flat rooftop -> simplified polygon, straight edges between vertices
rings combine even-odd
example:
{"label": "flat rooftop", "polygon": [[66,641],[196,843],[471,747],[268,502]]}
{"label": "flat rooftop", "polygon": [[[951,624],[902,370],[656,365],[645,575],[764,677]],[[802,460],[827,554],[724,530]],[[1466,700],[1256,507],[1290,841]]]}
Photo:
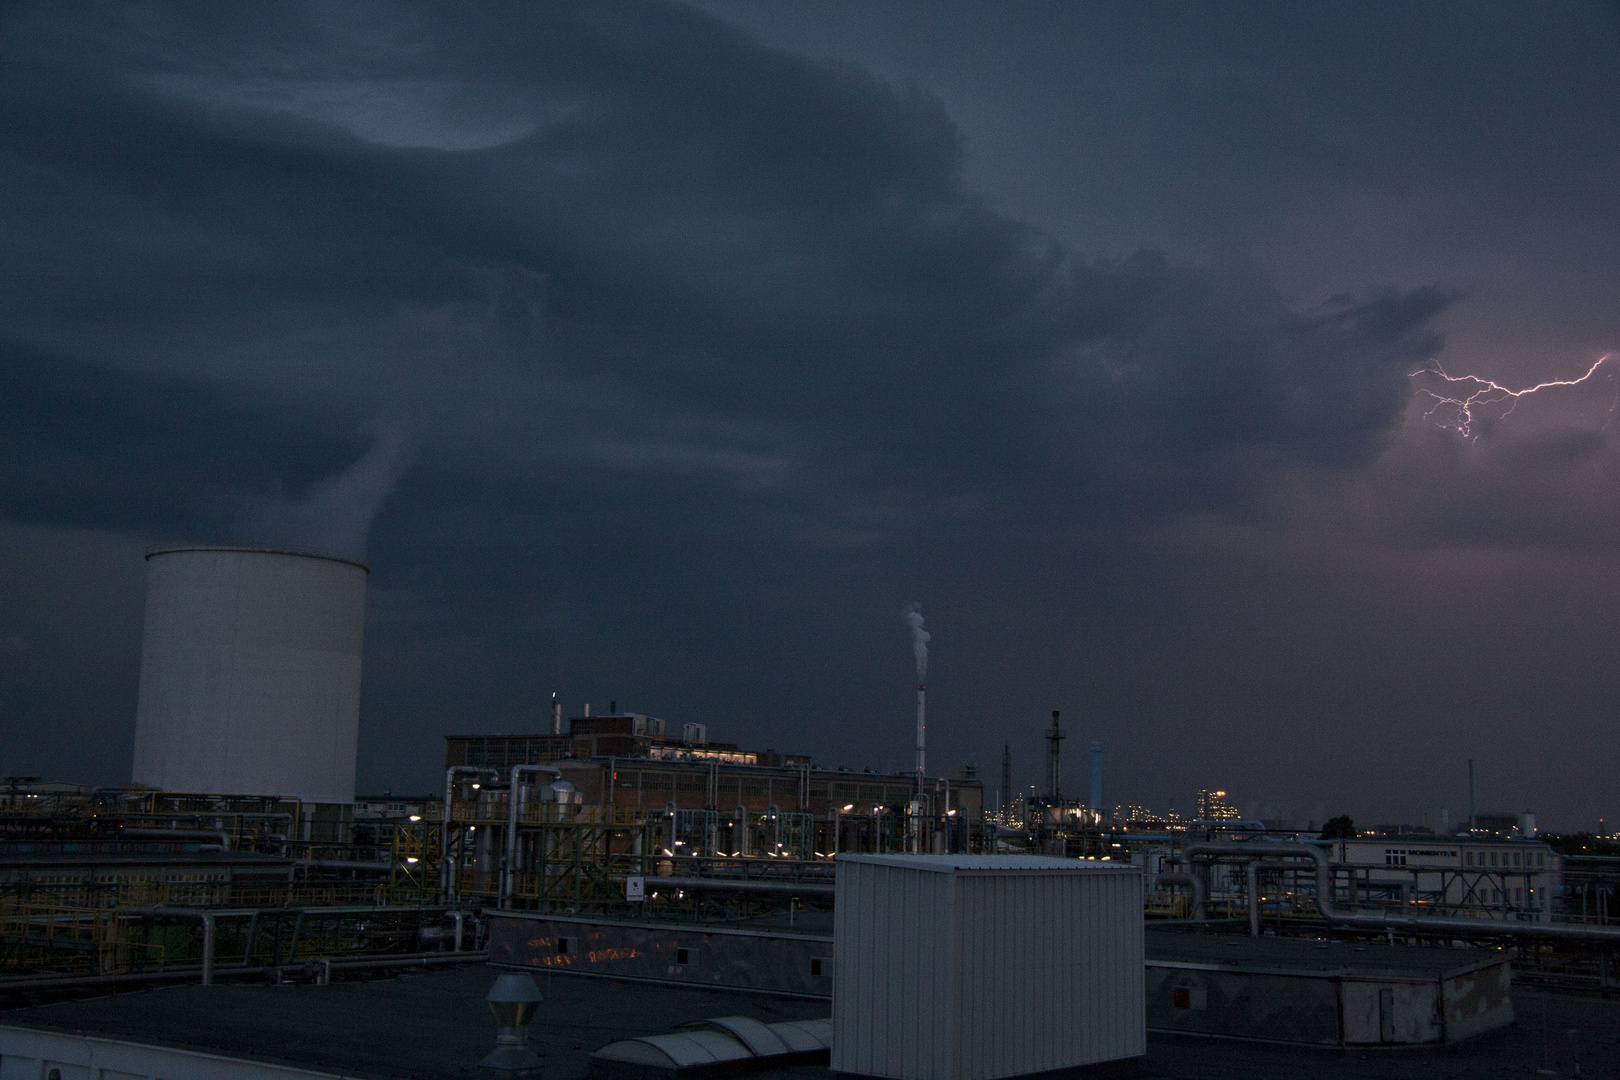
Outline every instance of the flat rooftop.
{"label": "flat rooftop", "polygon": [[[167,1045],[393,1080],[466,1078],[494,1044],[494,1021],[483,999],[497,972],[491,967],[477,965],[379,981],[307,985],[185,985],[0,1012],[0,1022]],[[1141,1075],[1148,1080],[1210,1080],[1221,1076],[1251,1080],[1358,1080],[1374,1075],[1395,1080],[1499,1077],[1504,1073],[1534,1074],[1543,1067],[1570,1077],[1577,1054],[1586,1079],[1620,1080],[1620,1002],[1515,989],[1518,1023],[1455,1046],[1344,1051],[1261,1045],[1169,1035],[1150,1035]],[[542,973],[536,974],[544,999],[531,1030],[531,1046],[543,1057],[546,1080],[584,1080],[591,1051],[618,1039],[665,1032],[681,1022],[741,1014],[767,1022],[828,1016],[828,1002]],[[757,1074],[800,1080],[836,1080],[826,1067],[800,1065]]]}

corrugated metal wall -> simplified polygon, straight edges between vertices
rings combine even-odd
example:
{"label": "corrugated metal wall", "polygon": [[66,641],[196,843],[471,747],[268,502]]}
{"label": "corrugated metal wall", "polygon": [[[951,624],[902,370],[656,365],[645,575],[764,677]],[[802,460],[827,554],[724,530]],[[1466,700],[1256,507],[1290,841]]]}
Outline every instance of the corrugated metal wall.
{"label": "corrugated metal wall", "polygon": [[989,1080],[1145,1054],[1141,877],[1136,868],[1103,866],[1070,860],[998,856],[840,856],[835,914],[834,1037],[832,1067],[838,1071],[911,1080]]}

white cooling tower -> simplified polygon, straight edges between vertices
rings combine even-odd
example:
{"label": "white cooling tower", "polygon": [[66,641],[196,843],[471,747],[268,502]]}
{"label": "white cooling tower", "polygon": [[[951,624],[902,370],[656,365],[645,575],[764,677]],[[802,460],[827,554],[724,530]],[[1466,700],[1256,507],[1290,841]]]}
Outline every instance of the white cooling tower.
{"label": "white cooling tower", "polygon": [[329,556],[241,548],[189,547],[150,552],[132,780],[171,791],[295,796],[309,802],[353,802],[367,567],[357,562]]}

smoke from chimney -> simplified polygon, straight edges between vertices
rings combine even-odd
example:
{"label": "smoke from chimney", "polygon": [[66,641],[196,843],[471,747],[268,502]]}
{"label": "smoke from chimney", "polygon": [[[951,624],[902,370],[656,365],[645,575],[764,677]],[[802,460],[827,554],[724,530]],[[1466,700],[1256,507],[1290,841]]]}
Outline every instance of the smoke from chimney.
{"label": "smoke from chimney", "polygon": [[312,485],[301,499],[272,498],[251,510],[239,527],[242,543],[314,551],[363,559],[372,522],[408,467],[413,456],[411,443],[401,427],[396,425],[381,427],[367,452],[345,469]]}
{"label": "smoke from chimney", "polygon": [[919,683],[925,683],[928,664],[928,643],[931,639],[931,634],[923,628],[924,618],[920,610],[920,604],[913,602],[904,611],[905,620],[912,630],[913,640],[913,649],[916,662],[917,679]]}

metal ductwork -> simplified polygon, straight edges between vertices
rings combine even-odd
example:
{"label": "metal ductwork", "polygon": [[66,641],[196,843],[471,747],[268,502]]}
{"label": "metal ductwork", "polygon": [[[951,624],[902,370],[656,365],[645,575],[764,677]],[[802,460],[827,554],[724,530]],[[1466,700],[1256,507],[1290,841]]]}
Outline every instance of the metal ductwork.
{"label": "metal ductwork", "polygon": [[511,908],[511,898],[514,891],[518,857],[518,827],[527,799],[527,786],[521,781],[525,774],[536,776],[547,774],[555,781],[560,781],[561,773],[555,766],[520,764],[512,767],[508,795],[508,822],[505,840],[505,853],[500,880],[498,906],[503,909]]}
{"label": "metal ductwork", "polygon": [[[1188,864],[1196,857],[1225,858],[1253,862],[1286,857],[1308,858],[1314,862],[1317,908],[1323,919],[1333,925],[1394,932],[1431,933],[1440,932],[1471,936],[1494,935],[1545,940],[1620,943],[1620,927],[1600,927],[1423,915],[1341,911],[1334,905],[1332,868],[1327,850],[1310,843],[1257,841],[1239,844],[1205,842],[1186,845],[1177,856]],[[1202,919],[1204,912],[1199,890],[1195,888],[1195,917]]]}

